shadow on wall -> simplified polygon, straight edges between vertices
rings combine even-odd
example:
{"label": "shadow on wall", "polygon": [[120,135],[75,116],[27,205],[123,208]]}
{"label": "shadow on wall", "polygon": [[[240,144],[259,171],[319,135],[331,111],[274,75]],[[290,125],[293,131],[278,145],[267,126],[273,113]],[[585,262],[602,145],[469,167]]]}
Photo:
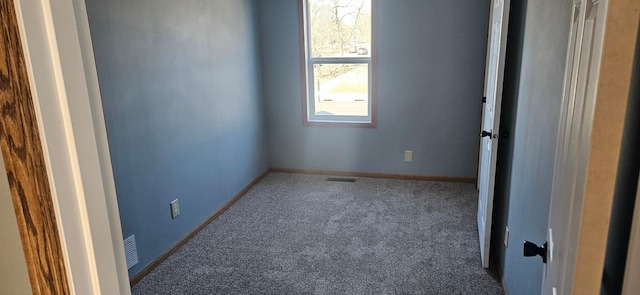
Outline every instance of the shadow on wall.
{"label": "shadow on wall", "polygon": [[527,0],[511,1],[506,55],[500,128],[501,132],[507,132],[508,136],[499,140],[494,200],[491,247],[491,255],[490,267],[502,274],[504,267],[505,245],[504,246],[505,227],[507,223],[510,194],[511,178],[513,159],[516,117],[520,79],[523,44],[527,5]]}

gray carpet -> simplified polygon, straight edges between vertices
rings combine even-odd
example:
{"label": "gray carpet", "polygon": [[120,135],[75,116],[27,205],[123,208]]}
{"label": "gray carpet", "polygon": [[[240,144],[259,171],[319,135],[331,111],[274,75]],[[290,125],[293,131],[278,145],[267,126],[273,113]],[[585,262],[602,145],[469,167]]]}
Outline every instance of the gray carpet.
{"label": "gray carpet", "polygon": [[476,225],[477,192],[472,184],[389,179],[360,178],[354,183],[326,181],[327,176],[280,173],[270,173],[240,200],[131,289],[133,294],[502,294],[501,285],[489,272],[481,267]]}

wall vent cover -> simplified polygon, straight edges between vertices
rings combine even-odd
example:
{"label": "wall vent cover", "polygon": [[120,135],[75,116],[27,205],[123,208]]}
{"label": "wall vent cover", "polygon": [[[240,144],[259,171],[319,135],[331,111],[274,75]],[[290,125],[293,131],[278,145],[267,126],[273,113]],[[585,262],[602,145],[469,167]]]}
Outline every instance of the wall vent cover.
{"label": "wall vent cover", "polygon": [[339,182],[347,182],[352,183],[356,182],[357,179],[353,178],[342,178],[330,177],[326,179],[326,181]]}
{"label": "wall vent cover", "polygon": [[136,265],[138,262],[137,248],[136,247],[135,235],[131,235],[131,236],[124,240],[124,244],[125,252],[127,267],[129,269]]}

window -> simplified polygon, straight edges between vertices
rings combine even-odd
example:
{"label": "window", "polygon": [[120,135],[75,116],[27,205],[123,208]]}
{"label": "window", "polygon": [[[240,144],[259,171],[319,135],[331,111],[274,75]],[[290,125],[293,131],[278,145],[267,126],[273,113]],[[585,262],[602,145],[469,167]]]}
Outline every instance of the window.
{"label": "window", "polygon": [[375,49],[373,40],[374,32],[372,28],[375,6],[371,3],[377,0],[300,0],[301,17],[303,62],[304,116],[305,125],[351,126],[362,127],[375,127],[375,99],[373,86],[375,71],[374,67]]}

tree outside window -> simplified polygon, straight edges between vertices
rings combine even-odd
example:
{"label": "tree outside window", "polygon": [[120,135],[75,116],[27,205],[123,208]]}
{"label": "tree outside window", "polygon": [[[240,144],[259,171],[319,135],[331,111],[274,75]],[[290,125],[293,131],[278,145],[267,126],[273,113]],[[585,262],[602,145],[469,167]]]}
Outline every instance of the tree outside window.
{"label": "tree outside window", "polygon": [[307,91],[305,101],[306,108],[305,123],[311,125],[315,123],[341,123],[356,124],[360,126],[373,127],[374,98],[371,89],[373,78],[372,61],[372,0],[301,0],[301,6],[304,17],[303,29],[305,33],[305,76],[304,81]]}

